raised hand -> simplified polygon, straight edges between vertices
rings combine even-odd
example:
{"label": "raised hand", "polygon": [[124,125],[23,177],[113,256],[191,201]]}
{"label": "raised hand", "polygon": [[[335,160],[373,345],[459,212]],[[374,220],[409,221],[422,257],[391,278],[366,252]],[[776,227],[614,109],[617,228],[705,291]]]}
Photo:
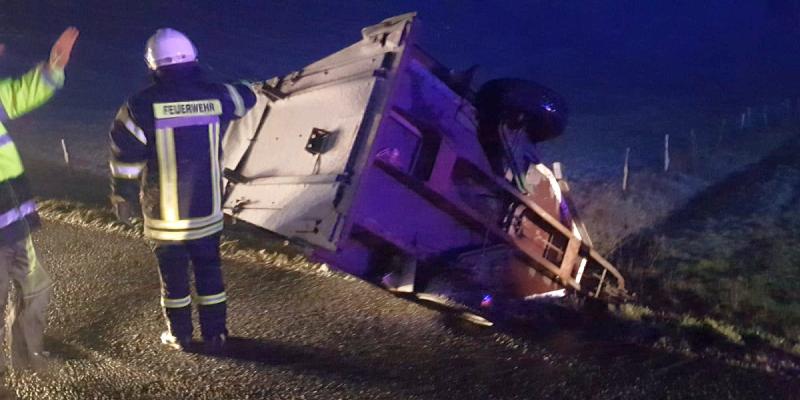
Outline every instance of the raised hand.
{"label": "raised hand", "polygon": [[54,44],[51,50],[49,61],[50,67],[56,69],[63,69],[69,61],[72,50],[79,35],[78,29],[74,27],[68,27],[60,36]]}

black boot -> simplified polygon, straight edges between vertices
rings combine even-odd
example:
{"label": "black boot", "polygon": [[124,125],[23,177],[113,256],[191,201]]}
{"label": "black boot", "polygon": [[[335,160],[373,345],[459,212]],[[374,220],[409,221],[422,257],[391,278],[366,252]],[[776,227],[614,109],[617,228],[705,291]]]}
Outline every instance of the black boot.
{"label": "black boot", "polygon": [[227,341],[228,333],[226,326],[226,312],[227,306],[226,302],[209,305],[203,305],[199,306],[200,325],[204,343],[204,351],[212,354],[222,352]]}
{"label": "black boot", "polygon": [[176,308],[165,308],[164,310],[168,325],[168,330],[161,333],[161,343],[172,349],[182,351],[188,351],[191,345],[193,328],[191,317],[191,306]]}
{"label": "black boot", "polygon": [[208,354],[220,354],[224,352],[226,348],[227,340],[227,333],[221,333],[211,337],[204,337],[203,348],[204,352]]}

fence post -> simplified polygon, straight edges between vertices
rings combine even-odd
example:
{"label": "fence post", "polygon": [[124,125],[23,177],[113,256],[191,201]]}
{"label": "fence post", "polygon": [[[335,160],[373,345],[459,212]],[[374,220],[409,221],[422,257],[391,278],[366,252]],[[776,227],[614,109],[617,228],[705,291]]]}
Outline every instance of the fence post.
{"label": "fence post", "polygon": [[694,128],[690,132],[690,161],[691,165],[690,167],[693,173],[697,170],[697,162],[698,154],[696,134]]}
{"label": "fence post", "polygon": [[69,153],[67,147],[66,142],[64,138],[61,138],[61,144],[63,155],[64,160],[66,165],[70,167],[70,160]]}
{"label": "fence post", "polygon": [[629,163],[630,147],[627,147],[626,150],[624,163],[623,172],[622,191],[625,192],[627,191],[629,172]]}

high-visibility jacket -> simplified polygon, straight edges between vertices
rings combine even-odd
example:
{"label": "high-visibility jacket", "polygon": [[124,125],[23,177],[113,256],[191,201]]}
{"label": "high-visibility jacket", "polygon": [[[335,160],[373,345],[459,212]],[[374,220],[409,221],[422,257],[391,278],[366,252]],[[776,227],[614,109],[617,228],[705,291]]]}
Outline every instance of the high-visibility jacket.
{"label": "high-visibility jacket", "polygon": [[0,80],[0,245],[13,244],[23,239],[32,231],[39,227],[39,220],[31,192],[18,151],[2,122],[16,118],[40,106],[50,99],[56,90],[63,86],[64,78],[63,70],[52,70],[43,64],[36,67],[20,77]]}
{"label": "high-visibility jacket", "polygon": [[204,81],[200,68],[193,64],[179,64],[159,69],[154,75],[154,84],[133,96],[119,109],[110,133],[112,156],[110,161],[113,195],[133,202],[139,194],[143,213],[145,236],[151,239],[165,241],[182,241],[202,238],[221,231],[223,226],[222,204],[221,151],[221,137],[231,120],[241,117],[255,104],[255,94],[247,84],[215,84]]}

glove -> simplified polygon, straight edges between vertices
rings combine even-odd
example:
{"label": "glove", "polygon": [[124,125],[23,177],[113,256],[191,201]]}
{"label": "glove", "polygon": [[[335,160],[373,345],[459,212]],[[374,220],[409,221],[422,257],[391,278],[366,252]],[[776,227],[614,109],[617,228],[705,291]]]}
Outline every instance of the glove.
{"label": "glove", "polygon": [[118,221],[128,226],[133,226],[133,211],[130,202],[119,196],[113,195],[111,197],[111,202],[114,213]]}
{"label": "glove", "polygon": [[74,27],[69,27],[64,31],[51,48],[50,56],[48,64],[51,70],[63,70],[69,61],[72,50],[79,35],[78,29]]}

